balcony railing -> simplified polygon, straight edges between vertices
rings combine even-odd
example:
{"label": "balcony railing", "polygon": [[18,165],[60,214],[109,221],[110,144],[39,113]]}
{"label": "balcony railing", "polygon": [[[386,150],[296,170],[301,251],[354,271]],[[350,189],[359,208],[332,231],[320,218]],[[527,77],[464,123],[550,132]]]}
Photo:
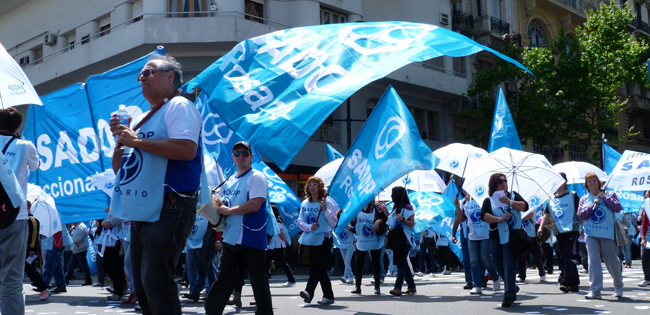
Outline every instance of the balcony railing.
{"label": "balcony railing", "polygon": [[633,20],[632,25],[638,30],[645,32],[646,34],[650,34],[648,23],[644,22],[636,17]]}
{"label": "balcony railing", "polygon": [[491,17],[491,31],[497,33],[501,35],[505,34],[509,32],[509,23],[503,21],[494,17]]}
{"label": "balcony railing", "polygon": [[470,110],[475,110],[479,108],[480,108],[481,104],[480,98],[478,97],[471,98],[469,97],[464,97],[462,100],[461,108],[460,109],[461,111]]}
{"label": "balcony railing", "polygon": [[459,10],[454,9],[452,12],[452,26],[471,30],[474,30],[474,19],[472,15]]}
{"label": "balcony railing", "polygon": [[504,42],[515,45],[518,47],[522,47],[522,35],[518,33],[513,33],[504,34],[503,36]]}
{"label": "balcony railing", "polygon": [[341,142],[341,132],[340,127],[334,125],[322,124],[314,133],[309,140],[323,142],[333,143],[340,144]]}

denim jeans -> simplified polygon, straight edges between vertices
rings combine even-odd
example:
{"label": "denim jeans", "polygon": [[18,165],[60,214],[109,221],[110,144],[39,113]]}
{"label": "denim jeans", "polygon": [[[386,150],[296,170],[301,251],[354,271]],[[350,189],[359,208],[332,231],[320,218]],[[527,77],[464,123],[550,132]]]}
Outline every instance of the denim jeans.
{"label": "denim jeans", "polygon": [[73,254],[67,269],[65,276],[66,282],[70,280],[74,274],[75,269],[80,266],[84,273],[85,277],[85,283],[92,283],[91,275],[90,272],[86,257],[87,251],[82,252],[76,253]]}
{"label": "denim jeans", "polygon": [[23,296],[23,281],[28,233],[28,225],[27,220],[18,220],[6,228],[0,230],[0,270],[0,307],[3,315],[25,314],[25,302]]}
{"label": "denim jeans", "polygon": [[495,269],[491,254],[491,247],[489,238],[482,240],[468,240],[468,249],[472,275],[472,282],[474,287],[481,288],[482,286],[482,281],[484,277],[484,272],[486,269],[495,282],[499,277],[497,270]]}
{"label": "denim jeans", "polygon": [[134,283],[133,278],[133,271],[130,250],[130,241],[128,241],[122,240],[123,247],[124,251],[124,270],[128,278],[128,283],[131,294],[135,293]]}
{"label": "denim jeans", "polygon": [[515,296],[516,285],[515,281],[517,269],[517,257],[511,253],[510,246],[508,243],[504,244],[500,244],[500,238],[490,238],[490,247],[495,268],[499,275],[504,281],[504,300],[508,298],[511,302]]}
{"label": "denim jeans", "polygon": [[[462,262],[465,275],[465,282],[469,284],[469,283],[473,283],[472,278],[473,280],[473,273],[471,265],[468,241],[469,241],[464,235],[462,230],[460,233],[460,238],[462,253],[463,257]],[[481,261],[478,262],[481,268],[483,265]],[[483,275],[479,278],[482,279]],[[489,254],[489,249],[488,252]],[[481,270],[482,271],[485,269]]]}
{"label": "denim jeans", "polygon": [[397,271],[397,268],[395,264],[394,263],[394,254],[393,250],[389,249],[386,249],[386,254],[388,258],[389,262],[388,271],[392,273],[394,276]]}
{"label": "denim jeans", "polygon": [[43,281],[49,285],[52,277],[54,277],[56,284],[57,289],[62,290],[66,290],[66,284],[63,269],[63,256],[64,248],[55,248],[46,251],[45,258],[45,264],[43,268]]}
{"label": "denim jeans", "polygon": [[[201,249],[200,246],[199,248],[193,249],[188,248],[186,257],[187,259],[187,268],[188,278],[190,286],[190,294],[194,294],[196,295],[200,294],[201,290],[205,288],[207,292],[210,286],[216,279],[216,271],[213,264],[207,273],[201,273],[197,271],[196,265],[197,257]],[[206,283],[206,279],[210,279],[207,284]]]}
{"label": "denim jeans", "polygon": [[[631,264],[632,260],[632,254],[631,249],[632,245],[632,241],[629,241],[628,243],[624,245],[619,247],[620,251],[620,252],[624,258],[625,262],[629,264]],[[630,236],[630,239],[632,239],[632,236]]]}
{"label": "denim jeans", "polygon": [[402,287],[404,281],[406,281],[409,289],[415,289],[415,284],[413,279],[413,275],[408,269],[407,264],[407,260],[409,257],[410,245],[404,244],[405,249],[400,249],[395,253],[394,258],[397,268],[397,275],[395,283],[394,288],[401,291]]}
{"label": "denim jeans", "polygon": [[343,278],[348,279],[352,278],[353,276],[351,262],[352,264],[352,258],[355,251],[354,247],[350,247],[352,248],[340,249],[341,256],[342,255],[345,267],[344,269]]}
{"label": "denim jeans", "polygon": [[230,296],[239,280],[243,276],[242,272],[245,267],[248,271],[249,277],[257,306],[256,314],[260,315],[265,314],[273,314],[272,301],[268,280],[268,275],[265,263],[265,250],[239,245],[233,246],[223,242],[221,257],[221,261],[218,270],[217,281],[211,286],[205,302],[205,310],[206,315],[217,314],[222,314]]}
{"label": "denim jeans", "polygon": [[181,314],[181,308],[177,286],[174,280],[176,265],[187,238],[190,234],[195,222],[197,198],[185,198],[176,196],[177,207],[171,207],[170,201],[166,199],[163,203],[159,219],[154,222],[147,222],[131,221],[131,242],[130,246],[134,280],[134,285],[143,314]]}

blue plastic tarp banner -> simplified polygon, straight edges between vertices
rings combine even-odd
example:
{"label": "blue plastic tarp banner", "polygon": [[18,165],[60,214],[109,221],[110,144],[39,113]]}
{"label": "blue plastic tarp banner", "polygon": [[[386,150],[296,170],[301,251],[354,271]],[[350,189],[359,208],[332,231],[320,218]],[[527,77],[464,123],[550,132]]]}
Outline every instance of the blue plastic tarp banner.
{"label": "blue plastic tarp banner", "polygon": [[390,85],[361,129],[330,185],[330,194],[343,210],[337,229],[337,234],[341,232],[361,210],[366,204],[393,182],[405,174],[417,169],[426,170],[433,169],[433,154],[429,148],[422,140],[414,120],[408,109]]}
{"label": "blue plastic tarp banner", "polygon": [[498,97],[496,103],[490,137],[487,151],[490,153],[495,151],[503,147],[522,151],[523,149],[507,102],[501,87],[499,87]]}
{"label": "blue plastic tarp banner", "polygon": [[186,84],[185,89],[190,90],[198,86],[209,95],[210,104],[222,117],[229,127],[284,170],[310,137],[327,117],[347,98],[362,87],[412,62],[422,61],[441,56],[461,57],[484,51],[488,51],[503,59],[508,61],[529,72],[525,67],[514,60],[453,31],[431,25],[405,22],[366,22],[319,25],[282,30],[247,40],[238,44],[228,53]]}
{"label": "blue plastic tarp banner", "polygon": [[339,158],[343,158],[344,156],[340,153],[328,143],[325,143],[326,147],[328,163],[333,161]]}
{"label": "blue plastic tarp banner", "polygon": [[[102,74],[89,77],[86,84],[75,84],[41,97],[44,106],[30,105],[23,136],[35,144],[41,163],[38,170],[30,174],[29,181],[42,187],[44,191],[54,198],[63,224],[105,218],[106,214],[104,210],[108,203],[108,197],[92,185],[90,176],[111,168],[111,162],[115,141],[108,124],[112,112],[116,112],[120,104],[127,104],[127,109],[132,116],[148,110],[149,105],[141,94],[141,88],[136,79],[142,68],[151,54]],[[153,53],[164,54],[164,50],[160,49]]]}

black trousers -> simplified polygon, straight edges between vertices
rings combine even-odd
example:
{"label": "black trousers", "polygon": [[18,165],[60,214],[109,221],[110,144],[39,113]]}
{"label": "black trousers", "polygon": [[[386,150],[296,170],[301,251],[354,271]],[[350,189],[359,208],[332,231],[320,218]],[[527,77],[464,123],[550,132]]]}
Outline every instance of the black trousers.
{"label": "black trousers", "polygon": [[120,240],[117,240],[115,246],[113,247],[106,246],[104,253],[103,261],[103,265],[107,275],[110,277],[113,282],[113,289],[117,295],[124,295],[125,287],[126,285],[124,269],[124,257],[120,256],[120,252],[122,244]]}
{"label": "black trousers", "polygon": [[583,268],[588,271],[588,265],[589,267],[588,260],[588,254],[586,246],[586,242],[582,242],[578,241],[578,246],[579,248],[582,261]]}
{"label": "black trousers", "polygon": [[446,270],[451,270],[452,264],[453,266],[453,261],[451,255],[452,253],[449,247],[450,246],[439,246],[437,252],[438,256],[437,257],[438,264]]}
{"label": "black trousers", "polygon": [[560,276],[564,280],[561,284],[568,286],[578,286],[580,282],[579,276],[576,264],[579,258],[577,243],[578,232],[570,232],[566,233],[561,233],[557,235],[557,243],[561,254],[558,256],[560,257],[559,264],[562,266]]}
{"label": "black trousers", "polygon": [[[379,288],[381,283],[381,263],[380,259],[382,248],[370,251],[375,283],[375,288]],[[356,259],[354,275],[355,275],[355,283],[356,287],[360,287],[361,285],[364,264],[367,251],[356,250]]]}
{"label": "black trousers", "polygon": [[218,270],[217,281],[211,285],[205,303],[206,315],[218,314],[222,314],[231,294],[235,288],[237,284],[243,282],[243,268],[246,266],[257,306],[256,314],[273,314],[271,294],[269,286],[267,269],[265,265],[265,250],[239,245],[234,246],[223,242],[221,261]]}
{"label": "black trousers", "polygon": [[85,283],[92,283],[91,275],[90,272],[86,257],[87,251],[77,253],[73,254],[68,267],[67,271],[65,275],[66,282],[70,280],[74,274],[74,270],[79,266],[80,266],[85,276]]}
{"label": "black trousers", "polygon": [[[546,274],[544,268],[543,268],[545,261],[544,255],[543,255],[539,245],[536,241],[534,245],[531,249],[531,253],[536,261],[539,276],[542,276]],[[530,255],[521,255],[518,259],[518,277],[525,280],[528,262]]]}
{"label": "black trousers", "polygon": [[[273,249],[267,250],[267,266],[270,266],[271,260],[275,261],[276,268],[281,267],[285,273],[289,282],[295,283],[296,282],[291,269],[285,258],[285,252],[286,248],[277,248]],[[270,279],[270,274],[269,277]]]}
{"label": "black trousers", "polygon": [[311,255],[312,255],[310,272],[309,277],[305,291],[307,291],[313,299],[316,286],[320,283],[324,298],[334,299],[334,295],[328,273],[328,257],[331,252],[333,242],[333,238],[325,238],[320,246],[311,246]]}
{"label": "black trousers", "polygon": [[538,268],[542,268],[543,267],[546,271],[547,273],[552,274],[553,270],[553,264],[554,260],[553,255],[553,248],[550,244],[546,243],[543,243],[542,246],[543,253],[545,257],[545,262],[543,266],[538,266]]}
{"label": "black trousers", "polygon": [[41,275],[36,269],[36,265],[38,265],[38,263],[39,259],[37,258],[31,263],[33,264],[27,264],[29,263],[25,262],[25,272],[30,279],[36,287],[39,292],[42,291],[46,290],[48,288],[47,284],[43,281],[43,279]]}

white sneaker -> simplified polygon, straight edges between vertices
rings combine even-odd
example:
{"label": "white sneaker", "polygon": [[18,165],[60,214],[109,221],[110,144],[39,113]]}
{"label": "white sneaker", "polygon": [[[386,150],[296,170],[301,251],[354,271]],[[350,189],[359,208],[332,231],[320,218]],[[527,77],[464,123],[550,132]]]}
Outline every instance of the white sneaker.
{"label": "white sneaker", "polygon": [[425,276],[424,275],[424,273],[422,272],[416,272],[415,275],[421,277]]}
{"label": "white sneaker", "polygon": [[482,289],[477,287],[473,287],[471,291],[470,290],[470,294],[475,294],[479,295],[482,294]]}
{"label": "white sneaker", "polygon": [[493,280],[493,291],[499,291],[501,288],[501,282],[500,278],[496,280]]}
{"label": "white sneaker", "polygon": [[291,287],[295,285],[295,282],[287,282],[282,285],[284,287]]}
{"label": "white sneaker", "polygon": [[[375,280],[373,278],[371,281],[371,284],[375,284]],[[384,279],[381,279],[380,282],[380,284],[384,284]]]}
{"label": "white sneaker", "polygon": [[650,281],[645,280],[639,283],[638,284],[639,287],[645,287],[649,285],[650,285]]}
{"label": "white sneaker", "polygon": [[585,298],[588,299],[602,299],[602,296],[599,294],[594,294],[594,293],[590,291],[586,296],[585,294]]}
{"label": "white sneaker", "polygon": [[541,277],[540,275],[540,282],[545,282],[546,280],[546,275],[542,275]]}
{"label": "white sneaker", "polygon": [[443,275],[450,275],[452,273],[451,270],[445,270],[443,273]]}
{"label": "white sneaker", "polygon": [[622,287],[620,288],[615,288],[615,292],[614,297],[615,297],[619,298],[623,296],[623,291]]}
{"label": "white sneaker", "polygon": [[430,273],[430,277],[433,278],[435,277],[435,273]]}
{"label": "white sneaker", "polygon": [[346,282],[348,284],[354,284],[354,280],[355,282],[354,278],[351,277],[347,279]]}
{"label": "white sneaker", "polygon": [[47,300],[51,295],[51,291],[48,289],[45,290],[40,293],[40,298],[38,299],[43,300]]}
{"label": "white sneaker", "polygon": [[582,269],[578,272],[582,274],[586,274],[589,272],[587,270],[583,269]]}
{"label": "white sneaker", "polygon": [[386,273],[386,277],[393,277],[393,273],[392,275],[391,271],[387,271]]}
{"label": "white sneaker", "polygon": [[323,297],[321,299],[316,302],[319,304],[334,304],[334,299],[330,299]]}

